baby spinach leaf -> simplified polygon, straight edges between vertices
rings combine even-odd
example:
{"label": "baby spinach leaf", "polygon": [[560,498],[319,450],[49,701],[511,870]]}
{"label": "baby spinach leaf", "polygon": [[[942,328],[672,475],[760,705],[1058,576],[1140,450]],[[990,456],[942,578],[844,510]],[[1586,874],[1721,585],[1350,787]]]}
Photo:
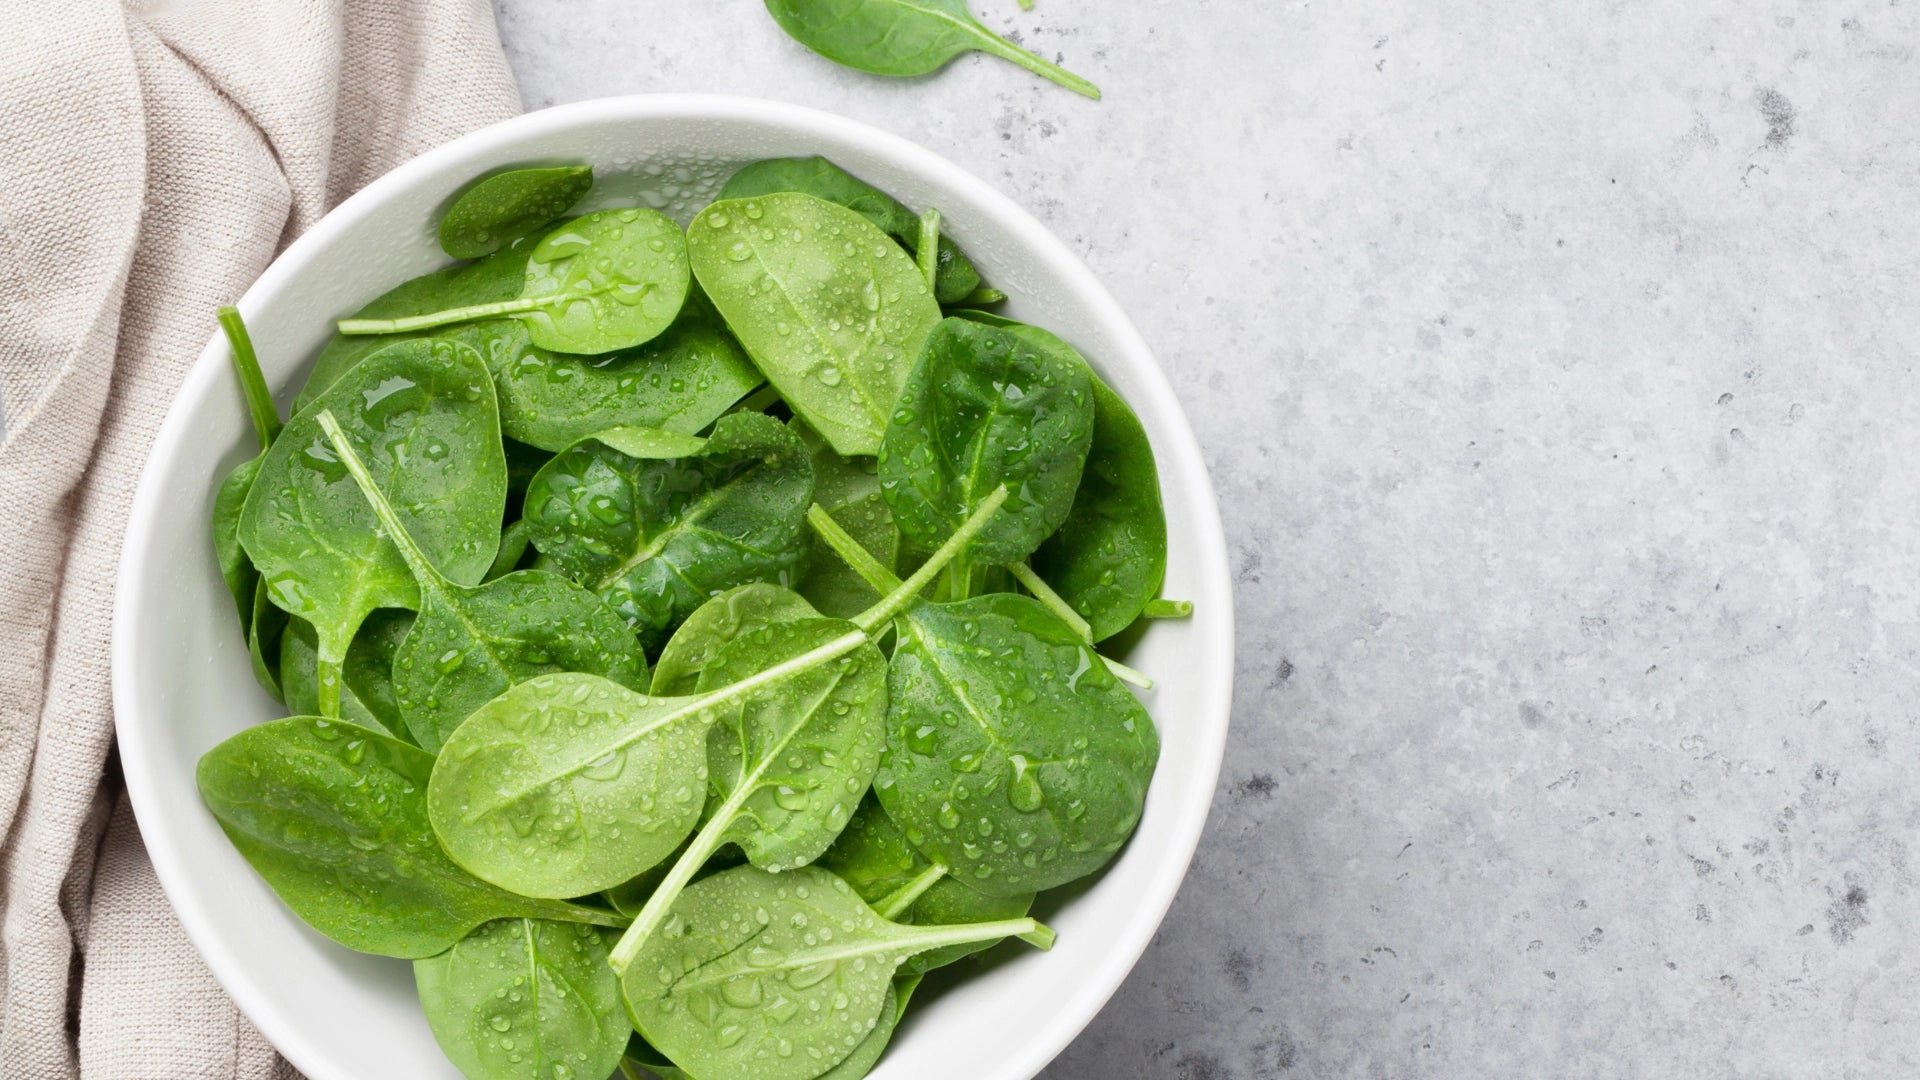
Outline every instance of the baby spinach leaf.
{"label": "baby spinach leaf", "polygon": [[447,739],[426,796],[433,827],[451,858],[477,875],[523,895],[557,897],[586,895],[617,885],[647,870],[675,850],[697,822],[705,796],[706,732],[713,719],[704,699],[647,698],[609,680],[588,674],[543,675],[517,685],[472,713]]}
{"label": "baby spinach leaf", "polygon": [[448,255],[458,259],[480,258],[564,215],[589,190],[593,182],[592,166],[578,166],[514,169],[482,178],[465,189],[443,216],[438,227],[439,242]]}
{"label": "baby spinach leaf", "polygon": [[317,635],[320,712],[338,713],[340,664],[359,624],[375,607],[418,607],[418,589],[398,550],[379,531],[373,514],[321,429],[317,413],[332,411],[420,547],[449,578],[464,583],[478,581],[493,560],[501,521],[506,473],[491,382],[479,357],[470,348],[446,342],[406,341],[366,358],[292,421],[266,454],[241,516],[240,540],[262,573],[274,603],[312,624]]}
{"label": "baby spinach leaf", "polygon": [[655,696],[685,696],[696,692],[702,674],[725,647],[747,631],[772,623],[818,618],[821,614],[803,598],[788,589],[764,583],[752,583],[718,594],[694,611],[669,640],[654,668],[650,692]]}
{"label": "baby spinach leaf", "polygon": [[1070,511],[1091,441],[1094,409],[1090,375],[1076,355],[1010,332],[957,317],[940,322],[907,382],[879,452],[878,471],[881,490],[902,532],[929,548],[944,541],[993,487],[1004,483],[1012,494],[1008,511],[995,517],[976,539],[967,558],[986,565],[1020,562],[1060,526]]}
{"label": "baby spinach leaf", "polygon": [[[870,792],[838,839],[816,864],[837,874],[886,919],[918,925],[947,925],[1016,918],[1027,914],[1036,895],[1029,891],[1009,897],[993,897],[973,890],[951,876],[946,867],[928,859],[908,839],[904,831],[889,818],[875,796]],[[902,973],[917,974],[950,964],[992,945],[990,941],[943,947],[913,956],[902,966]]]}
{"label": "baby spinach leaf", "polygon": [[856,211],[801,193],[777,193],[750,199],[716,202],[696,217],[688,232],[688,250],[698,280],[754,361],[796,412],[842,454],[875,454],[906,375],[939,317],[939,307],[914,263],[900,246]]}
{"label": "baby spinach leaf", "polygon": [[[288,618],[277,643],[278,657],[277,668],[287,707],[294,715],[319,715],[319,694],[316,635],[311,625],[297,618]],[[338,711],[342,720],[411,742],[403,724],[392,728],[358,697],[351,685],[343,678]]]}
{"label": "baby spinach leaf", "polygon": [[[841,169],[823,156],[763,160],[743,167],[730,178],[717,197],[721,200],[745,199],[787,191],[807,194],[854,210],[902,245],[910,254],[919,255],[920,218],[892,196]],[[938,244],[938,272],[934,295],[940,304],[960,303],[982,285],[979,273],[951,238],[942,234]]]}
{"label": "baby spinach leaf", "polygon": [[435,568],[374,481],[331,413],[322,411],[318,418],[339,460],[360,487],[387,537],[399,550],[420,589],[419,613],[393,655],[394,695],[400,713],[418,745],[434,752],[471,712],[512,685],[542,674],[577,670],[605,676],[625,685],[644,687],[647,673],[644,655],[627,626],[594,595],[558,575],[530,569],[470,588],[448,580]]}
{"label": "baby spinach leaf", "polygon": [[730,334],[698,305],[690,302],[665,333],[632,349],[596,356],[578,356],[534,347],[527,329],[510,319],[473,324],[468,333],[490,339],[486,350],[494,370],[504,429],[511,438],[555,452],[595,433],[617,427],[651,427],[687,434],[699,433],[764,380]]}
{"label": "baby spinach leaf", "polygon": [[612,926],[622,921],[607,913],[568,903],[527,899],[490,886],[459,869],[441,852],[428,825],[424,797],[434,758],[425,752],[377,732],[318,717],[292,717],[248,728],[212,749],[200,760],[196,775],[202,797],[233,843],[288,906],[317,931],[357,951],[417,960],[444,951],[487,920],[525,916]]}
{"label": "baby spinach leaf", "polygon": [[669,921],[648,942],[621,979],[630,1016],[646,1040],[695,1076],[750,1076],[758,1080],[811,1080],[853,1053],[891,1011],[892,978],[903,958],[929,949],[1040,931],[1031,918],[935,928],[896,925],[879,917],[839,877],[813,866],[773,875],[753,866],[715,874],[687,888],[674,903]]}
{"label": "baby spinach leaf", "polygon": [[673,222],[655,210],[628,207],[601,211],[571,220],[543,236],[531,250],[519,294],[514,298],[398,318],[354,318],[339,321],[337,329],[343,335],[407,333],[456,323],[510,316],[525,322],[533,344],[555,352],[600,354],[630,348],[655,338],[671,324],[686,299],[689,276],[685,238]]}
{"label": "baby spinach leaf", "polygon": [[343,714],[348,699],[355,701],[383,729],[404,741],[414,742],[399,708],[394,685],[394,658],[415,620],[415,613],[404,609],[377,609],[364,621],[349,647],[343,668]]}
{"label": "baby spinach leaf", "polygon": [[[1102,641],[1129,626],[1158,594],[1165,576],[1167,533],[1154,454],[1143,426],[1122,398],[1097,377],[1090,377],[1094,408],[1093,432],[1087,461],[1066,522],[1033,554],[1032,567],[1088,624],[1092,641]],[[1000,320],[1010,332],[1064,355],[1079,356],[1068,344],[1041,328]]]}
{"label": "baby spinach leaf", "polygon": [[902,1013],[901,1004],[894,985],[890,983],[887,987],[883,1004],[874,1026],[849,1055],[822,1075],[817,1080],[859,1080],[869,1074],[884,1054]]}
{"label": "baby spinach leaf", "polygon": [[247,634],[250,664],[257,682],[277,701],[284,703],[285,697],[280,678],[281,640],[290,617],[272,602],[268,595],[265,581],[256,574]]}
{"label": "baby spinach leaf", "polygon": [[830,60],[868,73],[891,76],[917,76],[934,72],[963,52],[980,51],[999,56],[1089,98],[1100,99],[1096,85],[990,32],[975,19],[964,0],[765,0],[769,13],[792,38]]}
{"label": "baby spinach leaf", "polygon": [[516,519],[502,530],[500,545],[493,562],[485,576],[484,581],[494,581],[514,571],[523,559],[531,541],[524,519]]}
{"label": "baby spinach leaf", "polygon": [[256,681],[277,701],[283,698],[276,664],[269,659],[278,654],[278,635],[284,623],[270,605],[263,606],[262,578],[239,540],[240,518],[263,456],[283,427],[242,317],[234,306],[219,310],[218,319],[229,342],[231,359],[252,422],[261,454],[239,464],[226,475],[217,490],[212,515],[212,529],[217,561],[235,604],[248,644]]}
{"label": "baby spinach leaf", "polygon": [[722,843],[737,843],[753,865],[775,870],[801,866],[818,857],[832,842],[870,782],[886,737],[886,659],[860,631],[845,621],[816,618],[760,625],[724,646],[700,674],[701,700],[717,700],[718,692],[797,664],[854,634],[861,642],[826,663],[813,663],[783,680],[779,693],[737,694],[716,708],[718,719],[709,736],[707,776],[716,802],[706,813],[704,824],[635,919],[634,929],[615,945],[611,960],[617,972],[624,969],[685,886]]}
{"label": "baby spinach leaf", "polygon": [[533,479],[523,508],[533,544],[579,582],[603,596],[651,648],[713,593],[749,582],[793,579],[807,550],[803,521],[813,490],[811,468],[799,440],[778,421],[758,413],[736,413],[720,418],[708,440],[639,428],[603,432],[560,453]]}
{"label": "baby spinach leaf", "polygon": [[260,465],[260,456],[240,462],[223,478],[216,492],[212,516],[212,531],[217,561],[223,578],[234,600],[243,629],[248,626],[259,573],[239,542],[239,523],[242,509]]}
{"label": "baby spinach leaf", "polygon": [[1158,755],[1158,736],[1143,705],[1107,671],[1092,647],[1032,598],[1002,592],[951,604],[911,603],[902,613],[889,675],[889,736],[874,791],[910,841],[976,891],[1005,898],[1050,888],[1099,870],[1125,842],[1138,822]]}
{"label": "baby spinach leaf", "polygon": [[595,927],[540,919],[495,920],[480,927],[444,953],[414,962],[416,985],[423,1009],[439,1046],[469,1080],[601,1080],[614,1070],[627,1045],[630,1027],[624,1013],[618,981],[605,961],[607,944]]}

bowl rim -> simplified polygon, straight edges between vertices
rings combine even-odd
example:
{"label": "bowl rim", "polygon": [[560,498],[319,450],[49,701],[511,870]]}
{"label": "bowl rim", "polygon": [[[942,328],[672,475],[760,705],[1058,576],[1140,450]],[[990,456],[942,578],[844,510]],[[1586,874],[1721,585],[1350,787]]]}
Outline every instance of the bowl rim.
{"label": "bowl rim", "polygon": [[[1204,803],[1182,803],[1164,855],[1098,965],[1086,971],[1080,991],[1061,1003],[1044,1028],[1012,1057],[1002,1080],[1026,1080],[1038,1074],[1087,1026],[1122,984],[1154,936],[1186,875],[1208,817],[1224,755],[1232,699],[1234,622],[1225,540],[1216,497],[1192,426],[1151,350],[1113,296],[1054,233],[1019,204],[970,172],[915,142],[849,117],[783,102],[733,95],[669,93],[608,97],[538,109],[459,136],[410,158],[341,202],[280,253],[236,303],[244,313],[303,271],[311,253],[326,248],[392,193],[485,146],[514,143],[540,134],[611,120],[674,119],[768,123],[858,147],[914,173],[939,175],[1027,236],[1043,272],[1063,278],[1132,354],[1147,360],[1130,371],[1152,396],[1170,404],[1172,420],[1161,432],[1173,453],[1161,455],[1161,483],[1184,486],[1203,512],[1181,524],[1196,542],[1191,572],[1197,620],[1226,648],[1201,657],[1204,697],[1182,712],[1199,722],[1182,729],[1181,738],[1202,743],[1200,760],[1208,765]],[[227,368],[224,341],[217,329],[184,377],[152,442],[129,512],[116,582],[110,657],[116,734],[125,782],[137,820],[147,824],[165,819],[153,745],[130,657],[146,612],[136,569],[148,565],[154,519],[165,510],[168,496],[155,463],[173,459],[182,443],[193,437],[182,402],[200,399]],[[330,1055],[291,1018],[273,1008],[214,921],[193,899],[192,871],[169,829],[143,828],[142,837],[157,877],[183,928],[220,986],[274,1047],[302,1072],[317,1076]]]}

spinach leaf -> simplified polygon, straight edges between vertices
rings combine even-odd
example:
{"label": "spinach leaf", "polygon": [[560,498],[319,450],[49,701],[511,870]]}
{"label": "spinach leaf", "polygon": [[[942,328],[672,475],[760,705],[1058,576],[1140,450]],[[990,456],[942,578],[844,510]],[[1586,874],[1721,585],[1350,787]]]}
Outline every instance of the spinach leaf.
{"label": "spinach leaf", "polygon": [[[769,195],[780,192],[800,192],[854,210],[902,245],[910,254],[919,255],[920,218],[892,196],[845,171],[824,157],[766,159],[743,167],[733,175],[719,193],[718,200],[736,200]],[[938,244],[938,274],[934,291],[936,300],[943,305],[961,302],[981,286],[980,274],[951,238],[942,234]]]}
{"label": "spinach leaf", "polygon": [[811,467],[798,439],[779,422],[762,414],[736,413],[720,418],[708,440],[639,428],[603,432],[560,453],[533,479],[523,508],[533,545],[577,581],[603,596],[651,648],[713,593],[752,581],[785,581],[795,577],[807,550],[803,521],[813,490]]}
{"label": "spinach leaf", "polygon": [[1076,355],[1006,330],[952,317],[939,323],[905,386],[879,452],[878,471],[881,490],[902,532],[929,548],[943,542],[993,487],[1004,483],[1013,495],[1007,512],[997,516],[975,541],[966,557],[986,565],[1020,562],[1060,526],[1070,511],[1092,438],[1093,404],[1090,375]]}
{"label": "spinach leaf", "polygon": [[246,629],[250,663],[257,682],[277,701],[285,704],[285,695],[281,685],[280,668],[281,641],[290,617],[272,602],[268,595],[266,582],[256,574],[250,614]]}
{"label": "spinach leaf", "polygon": [[490,886],[459,869],[443,854],[429,828],[423,800],[434,758],[417,748],[371,730],[318,717],[292,717],[247,728],[206,753],[195,773],[202,797],[234,845],[296,914],[325,936],[358,951],[415,960],[444,951],[481,924],[496,918],[531,917],[614,926],[621,921],[608,913],[568,903],[527,899]]}
{"label": "spinach leaf", "polygon": [[817,1080],[859,1080],[869,1074],[884,1054],[903,1011],[893,983],[888,984],[882,1006],[874,1026],[847,1057],[823,1074]]}
{"label": "spinach leaf", "polygon": [[216,491],[212,515],[212,533],[220,572],[234,600],[243,630],[248,626],[259,574],[239,542],[239,521],[244,504],[260,465],[260,457],[256,456],[239,463],[224,477]]}
{"label": "spinach leaf", "polygon": [[904,958],[929,949],[1043,931],[1031,918],[935,928],[900,926],[878,917],[842,879],[814,866],[777,874],[744,866],[711,876],[687,888],[674,903],[670,918],[622,975],[622,987],[631,1017],[646,1040],[695,1076],[751,1076],[758,1080],[810,1080],[848,1057],[880,1024],[883,1012],[893,1013],[892,977]]}
{"label": "spinach leaf", "polygon": [[624,1013],[618,981],[605,961],[607,945],[597,927],[520,917],[486,923],[441,955],[414,961],[416,985],[423,1009],[439,1046],[469,1080],[601,1080],[614,1070],[627,1045],[630,1027]]}
{"label": "spinach leaf", "polygon": [[695,610],[668,641],[655,666],[650,691],[654,696],[681,696],[696,693],[702,675],[724,648],[747,631],[775,622],[789,622],[820,617],[820,613],[802,597],[787,589],[764,583],[752,583],[720,593]]}
{"label": "spinach leaf", "polygon": [[217,562],[234,601],[248,644],[256,681],[277,701],[283,698],[276,665],[267,658],[278,655],[277,638],[284,623],[273,614],[264,614],[261,576],[239,540],[240,518],[263,456],[283,427],[242,317],[234,306],[219,310],[218,319],[229,342],[231,360],[252,421],[260,454],[239,464],[227,474],[217,489],[212,516],[212,530]]}
{"label": "spinach leaf", "polygon": [[690,301],[676,320],[658,337],[634,348],[594,357],[550,352],[533,345],[527,329],[510,319],[471,324],[467,333],[488,338],[486,351],[495,373],[504,429],[511,438],[554,452],[594,433],[618,427],[658,428],[689,435],[699,433],[764,380],[732,337],[705,308]]}
{"label": "spinach leaf", "polygon": [[499,548],[493,562],[483,580],[493,581],[505,576],[518,568],[530,544],[528,529],[524,519],[515,519],[502,530]]}
{"label": "spinach leaf", "polygon": [[377,609],[365,619],[349,647],[343,668],[343,710],[351,720],[349,701],[353,702],[383,729],[404,741],[414,742],[399,708],[394,683],[394,658],[415,620],[415,613],[404,609]]}
{"label": "spinach leaf", "polygon": [[[953,878],[946,867],[928,859],[908,839],[904,831],[889,818],[875,796],[870,792],[836,842],[815,864],[840,876],[884,918],[917,925],[948,925],[1017,918],[1027,914],[1036,896],[1032,891],[999,898],[981,893]],[[944,947],[913,956],[902,966],[902,973],[917,974],[950,964],[992,945],[990,941]]]}
{"label": "spinach leaf", "polygon": [[418,607],[418,589],[399,551],[377,529],[374,515],[320,428],[318,412],[333,412],[414,538],[450,580],[477,582],[493,561],[502,514],[506,473],[491,382],[477,353],[449,342],[407,341],[390,346],[360,363],[293,420],[265,456],[241,515],[240,540],[262,573],[275,604],[314,625],[318,643],[319,711],[330,716],[338,712],[340,666],[358,625],[375,607]]}
{"label": "spinach leaf", "polygon": [[765,0],[769,13],[790,36],[815,52],[845,66],[878,75],[913,76],[932,73],[965,51],[980,51],[999,56],[1089,98],[1100,99],[1096,85],[990,32],[975,19],[964,0]]}
{"label": "spinach leaf", "polygon": [[915,601],[902,612],[889,675],[889,734],[874,791],[911,842],[977,892],[1006,897],[1052,888],[1100,869],[1125,842],[1137,824],[1158,755],[1158,736],[1144,707],[1105,667],[1089,645],[1035,599],[1003,592],[947,605]]}
{"label": "spinach leaf", "polygon": [[940,316],[931,291],[904,249],[857,212],[803,193],[776,193],[757,198],[716,202],[696,217],[688,232],[688,247],[695,275],[753,360],[794,410],[842,454],[875,454],[909,368]]}
{"label": "spinach leaf", "polygon": [[[285,704],[294,715],[319,715],[319,690],[317,662],[317,640],[312,626],[301,619],[284,617],[286,622],[277,641],[277,665]],[[349,682],[340,689],[339,715],[342,720],[409,741],[404,726],[390,727],[369,707],[361,701]]]}
{"label": "spinach leaf", "polygon": [[506,171],[482,178],[465,189],[443,216],[438,227],[439,242],[448,255],[458,259],[480,258],[564,215],[589,190],[594,180],[591,165],[548,168],[525,168]]}
{"label": "spinach leaf", "polygon": [[399,318],[341,320],[336,327],[344,336],[403,333],[456,323],[510,316],[525,322],[534,345],[557,352],[602,354],[636,346],[661,334],[671,323],[685,302],[689,280],[686,243],[676,224],[655,210],[631,207],[601,211],[572,220],[546,234],[533,247],[525,268],[525,277],[517,297]]}
{"label": "spinach leaf", "polygon": [[389,541],[398,547],[420,590],[419,613],[394,654],[394,697],[407,728],[421,747],[434,752],[472,711],[513,685],[538,675],[563,671],[582,671],[605,676],[630,687],[645,687],[647,671],[644,657],[625,623],[592,594],[560,576],[536,570],[517,572],[471,588],[448,580],[433,565],[376,484],[331,413],[322,410],[318,418],[338,458],[361,489]]}

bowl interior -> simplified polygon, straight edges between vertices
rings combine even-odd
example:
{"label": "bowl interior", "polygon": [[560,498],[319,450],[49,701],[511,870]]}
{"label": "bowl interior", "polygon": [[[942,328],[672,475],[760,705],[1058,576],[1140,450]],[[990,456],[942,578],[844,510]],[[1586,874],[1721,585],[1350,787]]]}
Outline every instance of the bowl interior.
{"label": "bowl interior", "polygon": [[[510,164],[554,160],[593,162],[598,203],[639,201],[688,220],[738,164],[765,157],[823,153],[911,205],[934,205],[990,281],[1013,296],[1007,313],[1051,328],[1076,345],[1142,416],[1158,453],[1172,541],[1166,595],[1196,600],[1194,619],[1153,625],[1128,660],[1160,681],[1145,697],[1163,736],[1163,754],[1140,831],[1112,868],[1047,915],[1060,937],[1053,953],[1018,952],[929,998],[904,1024],[876,1077],[886,1080],[935,1077],[1018,1080],[1033,1076],[1099,1010],[1150,939],[1184,873],[1208,809],[1224,743],[1231,679],[1231,605],[1218,515],[1195,442],[1174,398],[1138,335],[1090,273],[1033,219],[970,175],[907,142],[828,114],[740,99],[666,96],[599,101],[533,114],[466,137],[405,165],[344,204],[284,253],[241,301],[270,382],[285,408],[336,317],[405,279],[445,264],[430,227],[451,195],[475,174]],[[217,334],[192,371],[159,435],[134,505],[121,572],[114,652],[116,706],[123,760],[136,811],[162,883],[210,969],[264,1034],[313,1080],[398,1076],[455,1079],[418,1010],[409,963],[353,953],[318,936],[287,911],[226,840],[193,787],[197,758],[224,737],[283,712],[255,686],[205,528],[217,479],[250,453],[251,431]]]}

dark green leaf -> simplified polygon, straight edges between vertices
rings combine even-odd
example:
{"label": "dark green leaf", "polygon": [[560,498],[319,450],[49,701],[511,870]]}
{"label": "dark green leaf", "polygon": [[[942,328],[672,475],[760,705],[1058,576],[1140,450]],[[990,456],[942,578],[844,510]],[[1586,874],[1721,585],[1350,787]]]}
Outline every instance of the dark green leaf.
{"label": "dark green leaf", "polygon": [[624,1014],[618,981],[606,962],[607,945],[597,927],[538,919],[505,919],[485,924],[443,954],[414,962],[416,985],[428,1023],[443,1051],[468,1080],[601,1080],[614,1070],[627,1044],[630,1026]]}
{"label": "dark green leaf", "polygon": [[526,498],[525,515],[534,545],[578,582],[603,595],[651,647],[712,594],[747,582],[792,580],[807,550],[803,520],[813,492],[811,468],[800,441],[778,421],[761,414],[737,413],[722,417],[707,440],[638,429],[604,432],[561,453],[535,477]]}
{"label": "dark green leaf", "polygon": [[941,544],[996,486],[1005,483],[1012,497],[975,539],[969,557],[982,565],[1021,562],[1061,525],[1069,513],[1091,441],[1094,409],[1090,373],[1072,351],[966,319],[952,318],[939,323],[908,380],[880,450],[878,468],[881,489],[902,532],[927,548]]}
{"label": "dark green leaf", "polygon": [[345,699],[350,698],[385,730],[405,741],[414,742],[400,711],[394,688],[394,660],[401,642],[414,624],[415,613],[401,609],[379,609],[369,615],[350,645],[343,669],[346,690],[343,696],[343,713],[350,711]]}
{"label": "dark green leaf", "polygon": [[717,202],[702,212],[688,230],[689,255],[701,285],[752,358],[792,408],[842,454],[875,454],[901,387],[928,334],[939,320],[939,309],[923,277],[905,250],[861,215],[842,206],[800,193],[778,193],[751,199]]}
{"label": "dark green leaf", "polygon": [[[917,255],[920,226],[919,216],[890,195],[848,173],[824,157],[766,159],[743,167],[731,177],[717,198],[721,200],[743,199],[783,192],[799,192],[841,205],[862,215],[901,244],[909,253]],[[981,284],[980,274],[949,236],[941,235],[938,247],[938,275],[934,292],[939,304],[964,302]]]}
{"label": "dark green leaf", "polygon": [[964,0],[766,0],[768,11],[788,34],[805,46],[837,63],[877,75],[912,76],[932,73],[963,52],[978,50],[999,56],[1085,96],[1099,100],[1100,92],[1092,83],[991,33],[976,21]]}
{"label": "dark green leaf", "polygon": [[446,859],[429,828],[423,800],[434,758],[405,743],[355,725],[313,717],[292,717],[248,728],[209,751],[200,761],[196,776],[202,797],[234,844],[288,906],[314,929],[355,950],[415,960],[443,952],[487,920],[522,916],[611,924],[615,918],[577,905],[518,897],[477,880]]}
{"label": "dark green leaf", "polygon": [[443,251],[457,259],[480,258],[562,216],[591,188],[593,178],[591,165],[516,169],[485,177],[465,189],[441,219],[437,233]]}
{"label": "dark green leaf", "polygon": [[260,457],[256,456],[240,463],[225,476],[216,492],[212,516],[212,530],[217,561],[223,578],[234,600],[243,630],[249,623],[259,574],[239,542],[239,525],[242,509],[260,465]]}
{"label": "dark green leaf", "polygon": [[[905,542],[882,495],[875,460],[864,457],[848,458],[837,453],[800,420],[792,425],[809,451],[815,477],[815,502],[886,569],[898,575],[908,573],[925,555]],[[850,618],[872,606],[881,595],[816,535],[811,539],[812,555],[798,591],[823,613],[838,618]]]}

